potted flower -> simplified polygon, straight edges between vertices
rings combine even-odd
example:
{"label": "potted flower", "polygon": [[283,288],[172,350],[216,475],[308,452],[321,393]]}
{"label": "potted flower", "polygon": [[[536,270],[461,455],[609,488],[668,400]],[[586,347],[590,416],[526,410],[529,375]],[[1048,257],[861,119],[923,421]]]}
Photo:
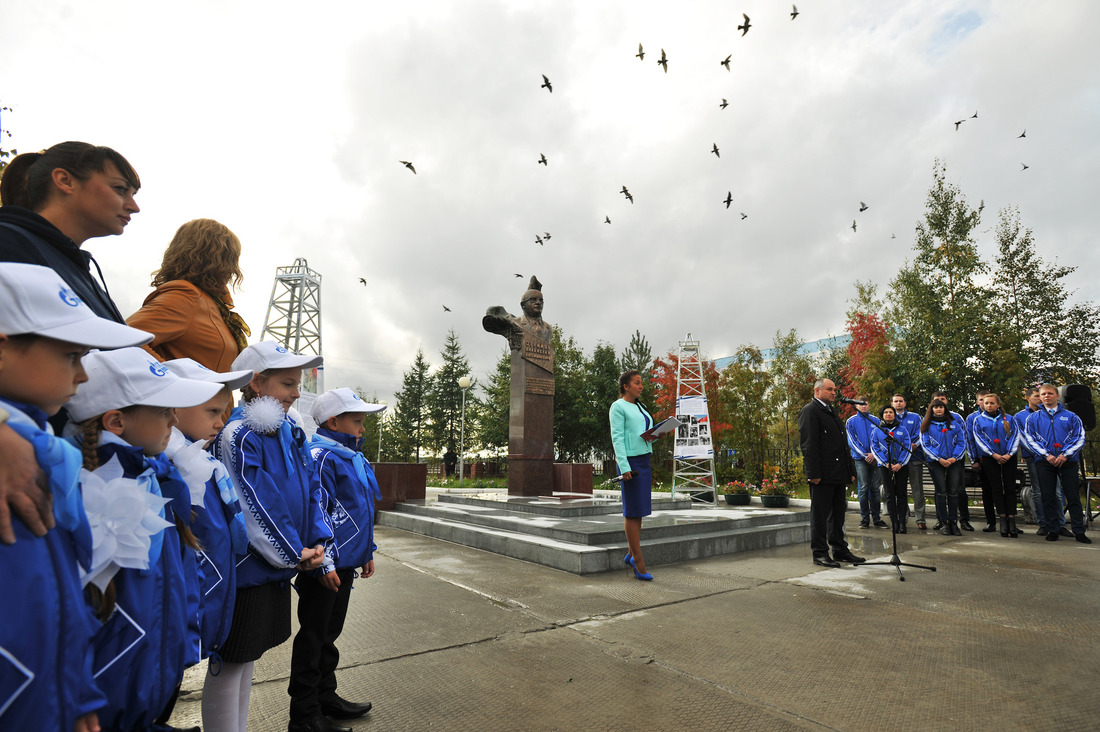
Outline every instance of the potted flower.
{"label": "potted flower", "polygon": [[769,507],[787,507],[792,493],[791,485],[780,479],[778,471],[771,479],[762,479],[760,487],[755,491],[760,498],[762,505]]}
{"label": "potted flower", "polygon": [[730,505],[748,505],[751,501],[751,497],[754,487],[742,481],[735,480],[721,486],[721,491],[725,498],[726,503]]}

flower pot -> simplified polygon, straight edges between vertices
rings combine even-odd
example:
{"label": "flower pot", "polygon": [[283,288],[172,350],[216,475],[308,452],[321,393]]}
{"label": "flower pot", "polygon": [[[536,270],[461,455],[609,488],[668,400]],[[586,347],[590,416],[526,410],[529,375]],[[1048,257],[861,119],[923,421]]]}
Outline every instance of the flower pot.
{"label": "flower pot", "polygon": [[776,508],[789,506],[790,497],[783,495],[761,495],[760,499],[763,506],[768,507]]}
{"label": "flower pot", "polygon": [[724,494],[725,501],[729,505],[749,505],[751,501],[751,495],[746,493],[744,494]]}

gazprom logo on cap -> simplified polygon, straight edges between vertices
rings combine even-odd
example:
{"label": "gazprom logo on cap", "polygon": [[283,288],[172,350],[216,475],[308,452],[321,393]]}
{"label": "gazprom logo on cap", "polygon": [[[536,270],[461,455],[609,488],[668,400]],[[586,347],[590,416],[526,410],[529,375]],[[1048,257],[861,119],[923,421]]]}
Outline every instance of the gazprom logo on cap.
{"label": "gazprom logo on cap", "polygon": [[283,346],[279,345],[281,346],[276,346],[275,351],[278,353],[284,354],[289,352],[288,349]]}
{"label": "gazprom logo on cap", "polygon": [[149,361],[149,368],[150,372],[156,376],[161,377],[165,376],[168,372],[167,368],[160,363],[155,361]]}
{"label": "gazprom logo on cap", "polygon": [[82,300],[71,290],[63,285],[59,289],[58,295],[62,302],[71,307],[76,307],[82,304]]}

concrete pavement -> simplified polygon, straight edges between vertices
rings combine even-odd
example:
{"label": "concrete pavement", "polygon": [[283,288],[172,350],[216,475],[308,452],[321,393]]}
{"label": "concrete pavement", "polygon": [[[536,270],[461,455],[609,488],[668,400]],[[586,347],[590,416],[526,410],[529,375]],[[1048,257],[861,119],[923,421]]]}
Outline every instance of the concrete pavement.
{"label": "concrete pavement", "polygon": [[[901,561],[937,566],[937,571],[906,570],[903,583],[892,566],[824,569],[812,566],[807,543],[653,568],[654,582],[636,582],[629,569],[580,576],[389,528],[377,528],[376,577],[357,582],[341,643],[340,691],[347,699],[372,701],[376,709],[351,725],[357,730],[695,730],[754,729],[920,730],[943,729],[1083,730],[1100,728],[1100,543],[1088,546],[1065,539],[1049,543],[1031,532],[1015,540],[978,532],[952,538],[920,531],[899,537]],[[288,720],[287,674],[290,642],[266,654],[255,667],[249,730],[285,730]],[[857,528],[858,514],[849,512],[847,528],[853,552],[874,559],[889,559],[890,530]],[[189,671],[173,724],[198,724],[203,668]]]}

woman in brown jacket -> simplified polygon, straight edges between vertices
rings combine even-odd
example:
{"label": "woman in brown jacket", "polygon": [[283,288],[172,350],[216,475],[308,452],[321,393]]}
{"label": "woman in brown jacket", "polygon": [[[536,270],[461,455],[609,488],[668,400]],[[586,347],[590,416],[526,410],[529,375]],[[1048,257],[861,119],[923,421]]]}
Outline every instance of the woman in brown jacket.
{"label": "woman in brown jacket", "polygon": [[196,219],[180,227],[165,251],[161,266],[153,275],[152,285],[155,289],[145,300],[141,309],[127,319],[128,324],[154,334],[154,339],[146,348],[161,360],[189,357],[215,372],[230,372],[232,362],[246,346],[250,330],[242,318],[232,310],[233,302],[229,290],[238,288],[243,278],[239,265],[241,245],[237,236],[225,225],[210,219]]}

